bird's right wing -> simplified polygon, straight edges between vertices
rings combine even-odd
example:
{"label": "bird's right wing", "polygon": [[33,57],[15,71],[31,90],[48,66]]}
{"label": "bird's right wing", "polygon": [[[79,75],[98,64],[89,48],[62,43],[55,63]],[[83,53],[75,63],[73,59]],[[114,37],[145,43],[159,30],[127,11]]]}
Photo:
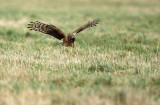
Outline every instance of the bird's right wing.
{"label": "bird's right wing", "polygon": [[40,22],[36,21],[37,22],[30,22],[30,24],[28,24],[28,28],[31,30],[38,31],[43,33],[48,34],[55,37],[56,38],[60,40],[65,37],[65,33],[61,30],[55,26],[50,24],[50,25]]}

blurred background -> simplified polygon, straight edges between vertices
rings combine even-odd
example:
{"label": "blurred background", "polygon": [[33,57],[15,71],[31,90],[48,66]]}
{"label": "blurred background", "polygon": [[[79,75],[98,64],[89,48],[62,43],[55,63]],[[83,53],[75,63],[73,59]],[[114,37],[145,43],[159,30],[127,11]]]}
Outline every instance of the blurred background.
{"label": "blurred background", "polygon": [[[64,32],[69,33],[71,32],[80,26],[91,20],[98,18],[101,20],[100,28],[99,29],[95,28],[94,31],[96,36],[98,33],[98,36],[106,34],[110,34],[115,35],[116,31],[120,34],[125,32],[128,31],[132,33],[130,34],[136,34],[133,32],[150,32],[148,33],[155,32],[159,32],[159,0],[151,0],[153,1],[145,0],[139,0],[141,1],[135,0],[122,0],[124,1],[118,0],[61,0],[57,1],[51,0],[31,0],[33,1],[27,0],[1,0],[0,9],[1,9],[0,14],[0,18],[1,34],[3,34],[8,35],[15,40],[17,40],[20,38],[14,38],[18,36],[16,35],[7,34],[6,31],[9,33],[13,30],[24,33],[28,31],[27,26],[27,24],[31,21],[36,21],[36,20],[48,23],[53,24],[62,29]],[[86,31],[86,34],[90,34],[90,31]],[[38,37],[42,37],[40,36],[38,35]],[[15,32],[11,33],[14,34]],[[152,36],[151,34],[148,35]],[[46,38],[45,35],[44,38]]]}
{"label": "blurred background", "polygon": [[[158,105],[160,102],[160,76],[160,56],[159,58],[160,50],[160,0],[0,0],[0,105],[51,105],[49,104],[58,105],[138,105]],[[38,21],[54,25],[61,29],[66,33],[72,32],[89,21],[99,18],[101,20],[98,26],[85,30],[76,36],[76,43],[77,55],[74,54],[72,48],[64,48],[61,46],[55,46],[55,43],[62,42],[52,37],[37,32],[29,31],[26,25],[32,21]]]}

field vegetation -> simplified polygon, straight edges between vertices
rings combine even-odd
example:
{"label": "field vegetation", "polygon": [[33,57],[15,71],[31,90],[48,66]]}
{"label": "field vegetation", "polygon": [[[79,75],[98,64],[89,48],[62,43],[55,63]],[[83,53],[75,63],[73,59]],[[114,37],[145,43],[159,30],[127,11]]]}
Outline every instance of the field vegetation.
{"label": "field vegetation", "polygon": [[[77,0],[0,0],[0,105],[160,105],[160,0]],[[77,54],[72,53],[74,49],[55,45],[62,41],[60,41],[51,36],[27,30],[27,24],[32,21],[39,21],[52,24],[62,29],[66,33],[72,32],[87,22],[96,18],[100,18],[100,24],[90,29],[85,30],[76,36],[76,46]],[[29,31],[29,34],[26,36]]]}

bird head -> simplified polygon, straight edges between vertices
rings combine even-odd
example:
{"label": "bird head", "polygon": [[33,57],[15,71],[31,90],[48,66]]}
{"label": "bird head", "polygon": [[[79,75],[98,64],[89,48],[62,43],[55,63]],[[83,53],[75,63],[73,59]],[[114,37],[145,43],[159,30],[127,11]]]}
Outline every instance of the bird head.
{"label": "bird head", "polygon": [[75,40],[75,36],[70,34],[68,36],[69,41],[74,42]]}

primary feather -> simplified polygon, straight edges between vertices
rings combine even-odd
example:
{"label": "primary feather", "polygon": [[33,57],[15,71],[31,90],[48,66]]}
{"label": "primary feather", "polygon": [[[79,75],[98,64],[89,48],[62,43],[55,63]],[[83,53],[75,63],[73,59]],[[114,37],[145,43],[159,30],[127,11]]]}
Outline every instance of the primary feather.
{"label": "primary feather", "polygon": [[31,30],[38,31],[43,33],[48,34],[55,37],[56,38],[60,40],[65,37],[65,33],[55,26],[50,24],[50,25],[37,21],[35,22],[30,22],[32,23],[28,24],[28,28]]}
{"label": "primary feather", "polygon": [[80,32],[88,28],[95,26],[99,23],[99,19],[95,19],[97,20],[94,20],[90,22],[90,21],[86,24],[82,26],[73,32],[72,34],[75,35]]}

